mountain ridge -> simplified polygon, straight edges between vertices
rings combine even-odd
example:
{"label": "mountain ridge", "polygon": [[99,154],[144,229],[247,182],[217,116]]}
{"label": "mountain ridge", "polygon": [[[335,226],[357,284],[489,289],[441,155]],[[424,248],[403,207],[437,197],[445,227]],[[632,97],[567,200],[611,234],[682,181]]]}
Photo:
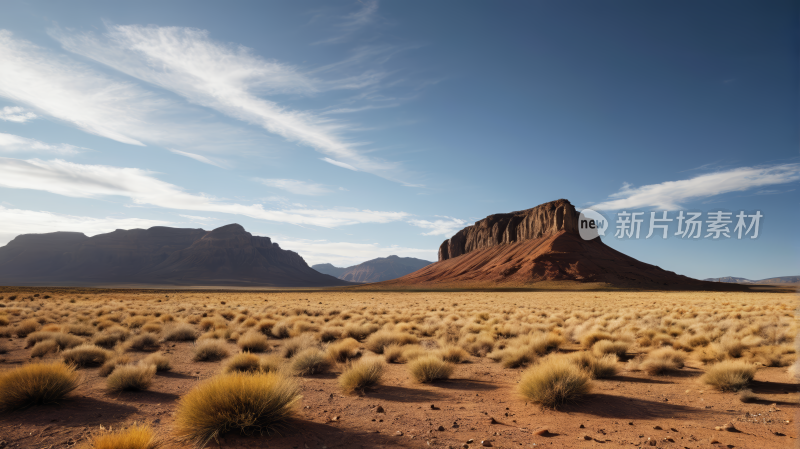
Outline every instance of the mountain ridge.
{"label": "mountain ridge", "polygon": [[432,263],[432,262],[420,259],[408,257],[400,257],[395,255],[391,255],[385,258],[377,258],[366,261],[360,264],[344,268],[336,267],[331,264],[317,264],[312,266],[312,268],[323,273],[331,275],[343,280],[351,282],[366,283],[379,282],[398,278],[418,270]]}

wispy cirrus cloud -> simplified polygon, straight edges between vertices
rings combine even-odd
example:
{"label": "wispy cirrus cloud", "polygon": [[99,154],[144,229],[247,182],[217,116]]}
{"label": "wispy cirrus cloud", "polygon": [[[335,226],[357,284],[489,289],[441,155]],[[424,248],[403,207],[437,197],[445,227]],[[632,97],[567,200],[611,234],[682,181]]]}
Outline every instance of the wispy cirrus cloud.
{"label": "wispy cirrus cloud", "polygon": [[71,197],[84,198],[100,198],[116,196],[128,197],[135,205],[147,205],[178,210],[216,212],[245,216],[258,219],[300,225],[331,227],[364,223],[385,223],[406,219],[410,214],[400,212],[362,210],[353,208],[329,209],[311,209],[303,207],[292,207],[276,210],[265,209],[261,204],[246,205],[228,202],[207,195],[188,193],[179,187],[156,178],[153,172],[136,168],[124,168],[100,165],[83,165],[55,159],[47,161],[36,159],[25,160],[0,157],[0,187],[40,190]]}
{"label": "wispy cirrus cloud", "polygon": [[88,149],[68,144],[60,144],[54,145],[45,143],[37,140],[11,134],[4,133],[0,133],[0,153],[42,152],[51,153],[68,156],[77,154]]}
{"label": "wispy cirrus cloud", "polygon": [[431,231],[423,233],[423,235],[431,236],[440,235],[448,238],[461,229],[465,227],[466,222],[467,221],[447,216],[431,221],[427,220],[415,219],[408,220],[409,223],[415,226],[425,229],[429,229]]}
{"label": "wispy cirrus cloud", "polygon": [[653,208],[667,210],[676,210],[681,208],[681,204],[687,201],[715,196],[726,193],[744,191],[755,188],[789,183],[800,181],[800,163],[788,163],[768,166],[742,167],[700,175],[686,180],[672,181],[638,187],[625,183],[620,191],[610,196],[610,200],[596,204],[589,207],[599,210],[616,210],[642,208]]}
{"label": "wispy cirrus cloud", "polygon": [[321,184],[305,182],[305,181],[290,179],[274,179],[256,178],[257,181],[267,186],[277,188],[294,194],[314,196],[324,195],[330,193],[330,189]]}
{"label": "wispy cirrus cloud", "polygon": [[168,150],[175,154],[176,154],[190,158],[203,163],[215,166],[221,168],[226,168],[226,165],[219,161],[205,156],[189,152],[182,151],[173,149]]}
{"label": "wispy cirrus cloud", "polygon": [[349,164],[329,158],[325,157],[320,159],[322,160],[333,165],[343,168],[354,171],[360,171],[356,168]]}
{"label": "wispy cirrus cloud", "polygon": [[213,109],[231,117],[260,127],[289,141],[305,145],[358,169],[377,174],[388,173],[397,168],[396,164],[365,155],[359,148],[360,144],[348,141],[342,134],[351,130],[346,123],[329,119],[306,111],[293,110],[258,95],[280,93],[311,93],[327,89],[358,89],[377,82],[381,75],[372,72],[332,82],[323,82],[303,73],[293,66],[261,58],[242,46],[235,47],[212,40],[207,31],[189,28],[128,25],[110,25],[102,38],[90,33],[77,34],[54,30],[50,34],[59,41],[66,50],[85,56],[134,77],[176,93],[193,103]]}
{"label": "wispy cirrus cloud", "polygon": [[348,40],[357,32],[361,29],[375,22],[378,16],[377,15],[379,4],[377,0],[360,1],[361,7],[357,10],[341,17],[339,22],[335,26],[337,33],[333,36],[315,43],[317,44],[334,44],[344,42]]}
{"label": "wispy cirrus cloud", "polygon": [[34,109],[38,115],[47,115],[67,122],[86,132],[127,144],[142,146],[150,144],[181,148],[190,146],[196,149],[229,149],[248,144],[257,135],[210,119],[208,113],[166,98],[132,83],[117,80],[69,57],[44,49],[28,41],[15,38],[10,31],[0,29],[0,96]]}
{"label": "wispy cirrus cloud", "polygon": [[136,218],[114,217],[104,217],[100,218],[62,214],[45,211],[39,211],[8,208],[0,206],[0,245],[4,245],[16,236],[22,234],[58,232],[80,232],[90,236],[113,231],[117,229],[124,229],[149,228],[155,226],[167,226],[173,223],[166,221]]}
{"label": "wispy cirrus cloud", "polygon": [[375,243],[332,242],[327,240],[285,238],[278,236],[269,236],[284,249],[295,251],[303,257],[309,265],[321,263],[331,263],[336,266],[344,267],[358,264],[371,259],[393,255],[404,257],[413,257],[433,261],[437,259],[437,249],[425,249],[411,248],[393,245],[385,246]]}
{"label": "wispy cirrus cloud", "polygon": [[0,120],[20,123],[24,123],[30,120],[36,119],[38,116],[32,112],[26,111],[20,107],[11,107],[7,106],[0,110]]}

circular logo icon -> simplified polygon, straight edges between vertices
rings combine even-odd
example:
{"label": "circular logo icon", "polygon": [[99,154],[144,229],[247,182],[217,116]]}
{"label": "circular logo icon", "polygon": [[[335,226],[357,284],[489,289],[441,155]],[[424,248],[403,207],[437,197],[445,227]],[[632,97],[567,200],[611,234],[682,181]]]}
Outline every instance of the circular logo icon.
{"label": "circular logo icon", "polygon": [[591,240],[600,236],[604,236],[609,222],[599,213],[590,209],[585,209],[580,212],[579,221],[579,232],[582,239],[587,240]]}

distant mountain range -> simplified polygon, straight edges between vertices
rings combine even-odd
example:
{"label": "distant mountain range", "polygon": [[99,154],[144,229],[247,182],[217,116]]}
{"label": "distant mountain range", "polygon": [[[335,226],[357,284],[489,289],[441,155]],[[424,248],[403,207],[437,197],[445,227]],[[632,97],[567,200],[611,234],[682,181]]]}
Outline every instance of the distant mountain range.
{"label": "distant mountain range", "polygon": [[148,229],[120,230],[91,237],[75,232],[62,232],[20,235],[0,249],[0,285],[45,285],[84,286],[129,284],[300,287],[342,286],[351,284],[311,269],[298,253],[282,249],[267,237],[255,237],[238,224],[232,224],[212,230],[156,227]]}
{"label": "distant mountain range", "polygon": [[385,258],[378,258],[367,261],[357,265],[345,268],[336,267],[329,263],[323,264],[317,264],[310,267],[321,273],[327,274],[349,282],[368,283],[384,281],[398,278],[414,272],[431,264],[432,262],[414,258],[405,258],[392,255]]}
{"label": "distant mountain range", "polygon": [[705,281],[730,283],[747,284],[793,284],[800,283],[800,276],[785,276],[783,277],[777,277],[758,280],[750,280],[745,278],[735,277],[706,278]]}

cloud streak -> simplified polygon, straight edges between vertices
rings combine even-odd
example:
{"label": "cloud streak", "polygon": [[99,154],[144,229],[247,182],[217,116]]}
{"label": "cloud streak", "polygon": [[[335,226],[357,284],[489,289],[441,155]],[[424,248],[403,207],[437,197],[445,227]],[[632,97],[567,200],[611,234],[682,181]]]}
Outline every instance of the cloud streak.
{"label": "cloud streak", "polygon": [[11,134],[0,133],[0,153],[40,152],[51,153],[67,156],[75,155],[87,149],[73,145],[65,144],[52,145],[33,139],[23,137]]}
{"label": "cloud streak", "polygon": [[288,249],[299,253],[309,265],[321,263],[331,263],[337,266],[345,267],[380,257],[386,257],[390,255],[397,255],[403,257],[414,257],[432,261],[437,259],[437,249],[423,249],[403,247],[394,245],[388,246],[382,246],[377,243],[332,242],[325,240],[299,239],[273,237],[274,241],[278,243],[283,249]]}
{"label": "cloud streak", "polygon": [[191,158],[202,163],[203,163],[215,166],[221,168],[227,168],[221,163],[204,156],[188,152],[172,149],[168,150],[175,154]]}
{"label": "cloud streak", "polygon": [[86,165],[57,160],[46,161],[38,159],[25,160],[0,157],[0,187],[39,190],[70,197],[83,198],[101,198],[115,196],[128,197],[135,205],[148,205],[171,209],[225,213],[245,216],[257,219],[300,225],[311,225],[323,227],[333,227],[363,223],[386,223],[405,219],[410,215],[404,212],[361,210],[352,208],[332,209],[311,209],[300,207],[272,210],[266,209],[260,204],[245,205],[227,202],[207,195],[187,193],[179,187],[156,178],[153,172],[136,168],[123,168],[100,165]]}
{"label": "cloud streak", "polygon": [[134,77],[176,93],[193,103],[216,110],[226,115],[258,126],[289,141],[308,146],[326,155],[368,172],[377,173],[394,169],[397,165],[366,156],[357,150],[358,144],[346,141],[340,134],[348,129],[345,124],[302,111],[293,110],[258,96],[265,93],[312,93],[325,88],[361,88],[376,81],[375,74],[357,78],[361,81],[345,80],[339,84],[327,85],[305,75],[292,66],[260,58],[244,47],[236,47],[213,41],[206,31],[190,28],[129,25],[131,26],[109,26],[103,41],[92,34],[67,34],[58,30],[50,32],[66,50],[85,56]]}
{"label": "cloud streak", "polygon": [[257,181],[267,186],[280,189],[292,193],[302,195],[316,196],[328,194],[332,191],[323,185],[314,183],[309,183],[304,181],[291,179],[272,179],[256,178]]}
{"label": "cloud streak", "polygon": [[800,177],[800,164],[791,163],[768,166],[744,167],[700,175],[690,179],[664,182],[635,188],[626,183],[620,191],[610,196],[610,200],[593,205],[591,209],[602,210],[615,210],[645,208],[654,208],[662,210],[676,210],[681,208],[681,204],[691,200],[710,197],[726,193],[744,191],[765,186],[784,184],[799,181]]}
{"label": "cloud streak", "polygon": [[23,108],[19,107],[9,107],[8,106],[0,110],[0,120],[20,123],[24,123],[30,120],[36,119],[37,115],[31,112],[26,112]]}
{"label": "cloud streak", "polygon": [[165,221],[135,218],[126,218],[108,217],[100,218],[59,214],[51,212],[16,209],[0,206],[0,245],[4,245],[14,237],[21,234],[58,232],[59,231],[80,232],[90,236],[113,231],[117,229],[124,229],[149,228],[155,226],[167,226],[173,223]]}
{"label": "cloud streak", "polygon": [[430,231],[423,233],[423,235],[430,236],[440,235],[448,238],[454,234],[459,230],[465,227],[466,221],[460,219],[449,217],[441,217],[445,219],[439,219],[432,221],[417,219],[408,220],[409,223],[415,226],[425,229],[430,229]]}

